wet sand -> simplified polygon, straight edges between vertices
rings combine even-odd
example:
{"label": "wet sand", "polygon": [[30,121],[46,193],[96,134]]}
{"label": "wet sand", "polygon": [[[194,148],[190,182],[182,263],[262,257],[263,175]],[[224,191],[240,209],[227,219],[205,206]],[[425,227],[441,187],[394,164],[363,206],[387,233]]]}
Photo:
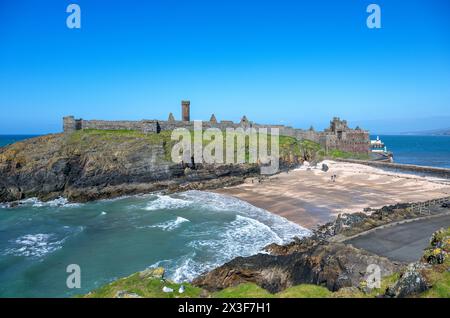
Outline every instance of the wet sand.
{"label": "wet sand", "polygon": [[[325,161],[329,168],[327,172],[322,172],[320,163],[317,169],[308,169],[304,167],[270,177],[259,183],[257,179],[247,179],[243,185],[215,190],[214,192],[230,195],[246,201],[256,206],[281,216],[304,227],[311,229],[319,224],[323,224],[336,218],[339,213],[347,213],[362,212],[366,207],[377,208],[387,205],[398,203],[422,201],[450,196],[450,180],[441,180],[434,178],[387,171],[381,169],[358,164],[341,162]],[[333,174],[337,176],[335,183],[330,181]]]}

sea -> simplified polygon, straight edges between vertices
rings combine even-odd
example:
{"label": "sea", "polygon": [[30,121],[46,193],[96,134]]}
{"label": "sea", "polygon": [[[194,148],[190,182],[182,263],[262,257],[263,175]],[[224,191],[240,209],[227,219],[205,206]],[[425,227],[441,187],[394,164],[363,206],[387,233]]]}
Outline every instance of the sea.
{"label": "sea", "polygon": [[[394,135],[379,135],[380,139],[385,143],[388,151],[392,151],[394,156],[394,162],[398,163],[419,165],[446,168],[450,168],[450,136],[425,136],[403,135],[398,136]],[[371,139],[376,139],[377,136],[371,136]]]}
{"label": "sea", "polygon": [[[22,201],[18,207],[11,208],[6,204],[0,204],[0,297],[70,297],[88,292],[114,280],[151,267],[163,266],[166,270],[166,277],[177,282],[189,282],[197,276],[239,256],[247,256],[263,252],[263,247],[271,243],[283,244],[291,241],[296,237],[303,237],[311,234],[309,230],[233,197],[202,191],[188,191],[169,195],[158,193],[130,196],[84,203],[69,203],[63,197],[46,203],[33,198]],[[450,167],[450,137],[418,136],[383,136],[379,136],[393,153],[396,162],[442,167]],[[81,289],[69,289],[65,283],[69,275],[66,268],[73,263],[81,267]],[[32,136],[0,136],[0,147]]]}
{"label": "sea", "polygon": [[[69,297],[86,293],[114,280],[148,268],[162,266],[166,271],[166,278],[178,282],[189,282],[197,276],[239,256],[248,256],[262,252],[263,248],[271,243],[285,244],[296,238],[309,235],[310,231],[273,214],[232,197],[201,191],[188,191],[171,195],[153,193],[85,203],[70,203],[62,198],[48,202],[42,202],[36,199],[23,200],[19,207],[9,208],[4,204],[0,206],[0,297]],[[81,289],[69,289],[65,283],[69,275],[66,271],[70,264],[77,264],[81,270]]]}

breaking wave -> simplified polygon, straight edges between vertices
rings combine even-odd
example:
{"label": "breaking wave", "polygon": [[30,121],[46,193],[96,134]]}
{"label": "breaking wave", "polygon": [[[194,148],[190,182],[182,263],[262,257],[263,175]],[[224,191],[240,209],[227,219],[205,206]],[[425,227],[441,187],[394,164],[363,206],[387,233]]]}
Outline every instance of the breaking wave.
{"label": "breaking wave", "polygon": [[[169,197],[175,201],[165,198],[165,202],[178,203],[182,202],[181,205],[204,214],[222,212],[228,216],[233,211],[234,217],[231,221],[217,222],[209,222],[191,223],[178,234],[186,239],[187,253],[174,259],[160,261],[150,266],[152,267],[163,266],[166,270],[168,278],[177,282],[190,281],[202,273],[209,271],[239,256],[248,256],[263,252],[263,248],[271,243],[284,244],[292,241],[294,237],[302,237],[310,235],[310,231],[285,219],[233,197],[213,193],[198,191],[189,191]],[[150,227],[160,227],[166,230],[172,230],[188,220],[177,216],[177,219],[158,224]]]}
{"label": "breaking wave", "polygon": [[4,254],[9,255],[31,257],[41,257],[56,250],[61,248],[64,241],[64,239],[60,240],[57,239],[56,235],[52,234],[38,233],[40,234],[28,234],[17,238],[14,242],[15,247],[6,250]]}
{"label": "breaking wave", "polygon": [[174,220],[172,220],[165,222],[164,222],[154,225],[146,226],[149,228],[160,228],[165,231],[171,231],[179,227],[182,223],[189,222],[191,222],[187,219],[182,217],[178,217]]}
{"label": "breaking wave", "polygon": [[276,242],[283,243],[288,243],[295,237],[302,237],[312,234],[309,230],[289,221],[289,220],[269,212],[268,211],[254,206],[247,202],[241,200],[234,197],[215,193],[192,190],[180,194],[180,196],[189,201],[197,207],[206,210],[214,210],[220,212],[237,212],[238,216],[246,218],[254,222],[264,226],[274,232],[281,240]]}
{"label": "breaking wave", "polygon": [[[190,281],[202,273],[209,271],[239,256],[248,256],[263,252],[263,248],[272,243],[283,244],[289,242],[295,237],[302,237],[310,235],[310,231],[281,217],[233,197],[209,192],[195,191],[188,191],[169,195],[157,193],[77,204],[71,203],[62,198],[47,202],[31,199],[21,201],[18,210],[8,209],[0,214],[0,233],[4,234],[4,239],[0,244],[0,260],[8,263],[21,262],[29,262],[55,266],[57,260],[66,260],[75,252],[80,262],[90,262],[96,273],[95,279],[86,279],[86,291],[97,287],[96,282],[105,282],[135,271],[151,264],[165,267],[167,278],[179,282]],[[14,286],[14,280],[25,278],[28,273],[24,270],[10,279],[10,286]],[[119,247],[130,260],[124,261],[117,251]],[[107,272],[113,259],[117,262],[117,266]],[[66,290],[54,291],[54,295],[66,295]],[[35,295],[42,295],[42,289],[35,289]],[[40,279],[41,272],[36,272],[36,279]],[[102,251],[98,255],[93,250]]]}
{"label": "breaking wave", "polygon": [[[37,198],[33,197],[33,198],[24,199],[16,202],[14,202],[14,206],[23,207],[77,207],[81,205],[83,205],[79,203],[75,203],[69,202],[66,198],[60,197],[56,199],[49,201],[44,202],[40,200]],[[0,203],[0,208],[9,208],[13,206],[12,203],[2,203],[1,205]]]}
{"label": "breaking wave", "polygon": [[54,233],[45,233],[27,234],[20,236],[15,239],[9,240],[10,247],[4,250],[2,254],[5,255],[20,256],[34,258],[40,258],[45,256],[62,248],[65,241],[71,237],[80,233],[85,229],[83,226],[66,226],[59,227]]}
{"label": "breaking wave", "polygon": [[152,211],[156,210],[171,209],[177,209],[187,207],[193,202],[173,197],[166,195],[161,195],[157,194],[157,199],[150,202],[148,204],[145,208],[145,210]]}

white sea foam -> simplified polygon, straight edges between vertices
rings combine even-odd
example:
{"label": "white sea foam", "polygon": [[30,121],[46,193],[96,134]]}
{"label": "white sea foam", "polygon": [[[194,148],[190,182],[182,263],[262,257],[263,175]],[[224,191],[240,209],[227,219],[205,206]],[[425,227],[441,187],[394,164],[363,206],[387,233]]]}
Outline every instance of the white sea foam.
{"label": "white sea foam", "polygon": [[[17,206],[34,207],[77,207],[81,205],[80,203],[73,203],[69,202],[66,198],[62,197],[49,201],[44,202],[40,200],[37,198],[33,197],[33,198],[24,199],[19,201],[19,205]],[[10,207],[11,205],[7,203],[4,207]]]}
{"label": "white sea foam", "polygon": [[291,241],[295,237],[302,237],[310,235],[310,231],[279,216],[272,214],[233,197],[213,193],[198,191],[189,191],[176,195],[185,201],[184,206],[189,205],[191,209],[198,210],[202,213],[221,212],[235,214],[235,218],[227,223],[213,222],[209,225],[202,223],[193,224],[180,234],[190,240],[186,245],[192,250],[187,254],[171,260],[167,260],[156,263],[152,266],[162,266],[166,268],[168,277],[177,282],[190,281],[199,275],[225,263],[238,256],[248,256],[261,253],[263,248],[272,243],[283,244]]}
{"label": "white sea foam", "polygon": [[201,273],[211,270],[238,256],[248,256],[260,253],[263,248],[272,243],[282,244],[284,241],[271,228],[257,220],[237,215],[235,220],[226,225],[225,229],[218,232],[216,238],[211,238],[195,240],[188,243],[188,246],[194,249],[198,254],[209,255],[208,259],[199,260],[193,259],[176,260],[172,266],[177,266],[171,276],[171,278],[178,282],[186,280],[190,281]]}
{"label": "white sea foam", "polygon": [[186,222],[190,222],[188,219],[181,217],[178,216],[175,220],[172,220],[160,223],[153,225],[147,226],[147,228],[160,228],[165,231],[171,231],[181,226],[181,224]]}
{"label": "white sea foam", "polygon": [[192,202],[185,200],[172,197],[171,196],[158,194],[157,199],[149,202],[145,209],[146,210],[150,211],[168,209],[174,209],[183,208],[189,206]]}
{"label": "white sea foam", "polygon": [[[310,235],[309,231],[279,216],[272,214],[233,197],[208,192],[196,191],[189,191],[182,193],[170,195],[154,194],[128,201],[123,205],[124,211],[123,217],[116,220],[123,226],[129,222],[133,227],[144,228],[156,228],[165,232],[159,234],[164,240],[170,235],[170,242],[177,242],[177,249],[179,253],[174,257],[156,263],[152,266],[162,266],[166,269],[167,277],[178,282],[190,281],[199,275],[225,263],[238,256],[249,256],[261,252],[264,247],[271,243],[283,244],[290,241],[296,236],[300,237]],[[24,235],[10,241],[9,247],[6,254],[40,258],[61,248],[66,240],[72,236],[75,228],[64,226],[61,228],[36,234]],[[65,206],[70,203],[64,200],[43,203],[38,200],[29,200],[24,203],[31,207],[38,206]],[[110,211],[102,205],[108,203],[103,201],[96,208],[96,215],[105,215],[106,211]],[[161,259],[169,257],[166,252],[162,251]],[[69,209],[66,213],[72,213]]]}
{"label": "white sea foam", "polygon": [[32,257],[41,257],[47,254],[57,250],[61,248],[63,243],[65,239],[58,240],[55,234],[37,233],[39,234],[29,234],[22,236],[13,241],[15,247],[7,249],[4,254],[7,255],[21,256]]}
{"label": "white sea foam", "polygon": [[282,241],[281,243],[291,242],[294,237],[302,237],[310,235],[311,231],[296,224],[282,217],[269,212],[263,209],[254,206],[244,201],[231,196],[202,191],[192,190],[180,194],[181,197],[191,202],[197,207],[207,210],[230,212],[237,212],[240,216],[259,221],[260,223],[265,225],[277,234]]}

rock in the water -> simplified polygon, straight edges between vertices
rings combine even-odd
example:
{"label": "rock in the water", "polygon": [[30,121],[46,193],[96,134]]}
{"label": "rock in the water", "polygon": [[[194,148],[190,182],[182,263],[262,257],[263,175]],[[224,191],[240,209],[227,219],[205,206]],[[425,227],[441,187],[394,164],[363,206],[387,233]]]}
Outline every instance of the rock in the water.
{"label": "rock in the water", "polygon": [[329,168],[327,164],[322,164],[322,171],[326,172],[330,169]]}
{"label": "rock in the water", "polygon": [[149,268],[143,271],[139,272],[139,277],[142,279],[163,279],[165,271],[163,267],[158,267],[156,268]]}
{"label": "rock in the water", "polygon": [[399,298],[411,296],[419,294],[425,291],[429,288],[428,284],[425,278],[422,273],[425,265],[418,263],[411,263],[407,268],[400,278],[394,286],[388,288],[386,292],[386,296],[391,297]]}

